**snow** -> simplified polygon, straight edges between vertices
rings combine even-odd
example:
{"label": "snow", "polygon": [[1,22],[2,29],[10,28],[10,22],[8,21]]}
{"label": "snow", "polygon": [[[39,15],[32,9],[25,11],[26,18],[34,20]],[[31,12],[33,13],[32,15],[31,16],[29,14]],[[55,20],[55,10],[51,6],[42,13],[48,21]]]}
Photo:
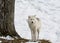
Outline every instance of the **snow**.
{"label": "snow", "polygon": [[60,43],[60,30],[59,32],[60,28],[60,0],[16,0],[15,3],[15,26],[16,30],[20,36],[24,38],[31,39],[31,35],[30,30],[28,26],[27,21],[26,21],[28,16],[31,15],[37,15],[37,18],[38,16],[41,20],[41,23],[40,36],[39,38],[42,39],[49,39],[49,40],[53,42],[51,43]]}
{"label": "snow", "polygon": [[13,40],[15,39],[10,36],[8,34],[6,37],[2,36],[0,36],[0,38],[8,40]]}
{"label": "snow", "polygon": [[39,43],[37,42],[25,42],[28,43]]}
{"label": "snow", "polygon": [[1,40],[0,43],[2,42]]}

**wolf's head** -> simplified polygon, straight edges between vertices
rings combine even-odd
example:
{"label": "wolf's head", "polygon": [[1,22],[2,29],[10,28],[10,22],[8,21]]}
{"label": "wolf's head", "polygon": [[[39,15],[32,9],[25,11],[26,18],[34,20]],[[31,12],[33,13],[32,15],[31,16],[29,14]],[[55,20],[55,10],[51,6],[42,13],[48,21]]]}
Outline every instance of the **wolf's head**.
{"label": "wolf's head", "polygon": [[37,21],[40,19],[35,16],[37,15],[31,15],[33,16],[28,16],[28,22],[32,24],[37,22]]}

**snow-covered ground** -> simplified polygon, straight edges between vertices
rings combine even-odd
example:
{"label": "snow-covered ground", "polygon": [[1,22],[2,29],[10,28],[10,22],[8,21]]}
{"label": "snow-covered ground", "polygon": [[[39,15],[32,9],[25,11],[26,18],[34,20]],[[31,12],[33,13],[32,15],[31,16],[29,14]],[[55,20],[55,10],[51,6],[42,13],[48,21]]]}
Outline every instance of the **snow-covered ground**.
{"label": "snow-covered ground", "polygon": [[10,36],[8,34],[5,38],[4,36],[0,37],[0,38],[8,40],[13,40],[15,39]]}
{"label": "snow-covered ground", "polygon": [[29,15],[37,15],[37,18],[38,16],[41,20],[41,24],[42,24],[40,32],[40,39],[48,39],[54,43],[60,43],[60,0],[16,0],[15,3],[15,26],[16,30],[20,36],[24,38],[31,39],[31,35],[30,30],[29,28],[26,20]]}

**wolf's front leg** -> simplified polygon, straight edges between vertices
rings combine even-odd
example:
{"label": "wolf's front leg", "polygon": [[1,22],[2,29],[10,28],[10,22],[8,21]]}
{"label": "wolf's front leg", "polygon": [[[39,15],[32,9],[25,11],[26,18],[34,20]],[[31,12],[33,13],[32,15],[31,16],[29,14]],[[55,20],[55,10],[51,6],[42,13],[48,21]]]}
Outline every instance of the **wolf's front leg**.
{"label": "wolf's front leg", "polygon": [[33,38],[36,43],[37,40],[37,31],[34,31],[33,34]]}
{"label": "wolf's front leg", "polygon": [[39,40],[39,29],[37,29],[37,40]]}
{"label": "wolf's front leg", "polygon": [[34,40],[34,34],[32,30],[31,31],[31,36],[33,42]]}
{"label": "wolf's front leg", "polygon": [[31,30],[32,40],[32,41],[36,41],[36,32],[32,31]]}

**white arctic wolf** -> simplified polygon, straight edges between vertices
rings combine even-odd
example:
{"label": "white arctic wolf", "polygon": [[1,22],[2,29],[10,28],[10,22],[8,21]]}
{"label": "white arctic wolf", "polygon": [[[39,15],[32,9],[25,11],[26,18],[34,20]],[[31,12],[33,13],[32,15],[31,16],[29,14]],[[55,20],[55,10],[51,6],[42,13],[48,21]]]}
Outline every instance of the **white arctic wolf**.
{"label": "white arctic wolf", "polygon": [[31,15],[33,16],[28,16],[28,24],[30,28],[31,32],[32,38],[33,41],[37,41],[39,38],[39,34],[40,26],[41,26],[39,18],[36,17],[36,15]]}

